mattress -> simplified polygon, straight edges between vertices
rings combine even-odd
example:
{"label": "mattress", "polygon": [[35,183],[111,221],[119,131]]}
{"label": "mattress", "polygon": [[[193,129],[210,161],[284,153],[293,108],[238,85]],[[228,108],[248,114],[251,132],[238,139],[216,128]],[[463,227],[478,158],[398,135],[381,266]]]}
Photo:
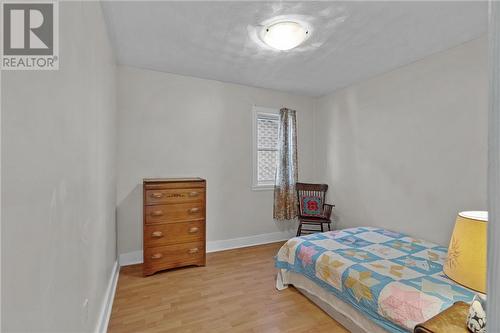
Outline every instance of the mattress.
{"label": "mattress", "polygon": [[370,320],[360,312],[344,301],[338,298],[332,293],[321,287],[306,277],[302,275],[287,271],[281,270],[277,280],[277,285],[292,285],[301,293],[323,310],[330,316],[352,333],[387,333],[387,331]]}
{"label": "mattress", "polygon": [[276,258],[276,267],[282,270],[284,276],[288,272],[302,275],[326,291],[348,304],[383,329],[390,332],[411,332],[416,324],[423,322],[452,305],[456,301],[472,302],[474,292],[457,284],[446,277],[442,271],[442,266],[446,256],[447,249],[432,243],[388,230],[370,227],[358,227],[292,238],[280,249]]}

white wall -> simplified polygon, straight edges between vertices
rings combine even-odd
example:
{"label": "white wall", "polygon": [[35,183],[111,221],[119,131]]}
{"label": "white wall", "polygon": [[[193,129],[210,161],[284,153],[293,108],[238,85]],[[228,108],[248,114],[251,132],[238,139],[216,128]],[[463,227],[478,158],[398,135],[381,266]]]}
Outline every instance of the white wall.
{"label": "white wall", "polygon": [[[94,330],[107,286],[116,257],[115,206],[116,199],[115,154],[116,149],[115,66],[99,2],[60,2],[60,71],[6,71],[2,73],[2,298],[2,332],[89,332]],[[82,305],[88,297],[88,316]]]}
{"label": "white wall", "polygon": [[335,202],[338,221],[341,227],[360,225],[373,225],[409,233],[447,246],[457,212],[463,210],[486,210],[487,120],[488,90],[487,59],[487,38],[481,38],[426,58],[422,60],[341,90],[318,100],[315,106],[316,113],[315,124],[316,169],[319,181],[326,181],[331,185],[330,196]]}
{"label": "white wall", "polygon": [[142,177],[153,177],[198,176],[207,179],[207,241],[225,240],[239,237],[294,230],[295,226],[288,222],[274,222],[272,218],[273,191],[252,191],[252,105],[276,108],[285,106],[298,110],[299,177],[303,180],[313,179],[313,122],[313,99],[269,90],[120,66],[118,97],[119,105],[118,150],[118,253],[125,253],[142,250]]}

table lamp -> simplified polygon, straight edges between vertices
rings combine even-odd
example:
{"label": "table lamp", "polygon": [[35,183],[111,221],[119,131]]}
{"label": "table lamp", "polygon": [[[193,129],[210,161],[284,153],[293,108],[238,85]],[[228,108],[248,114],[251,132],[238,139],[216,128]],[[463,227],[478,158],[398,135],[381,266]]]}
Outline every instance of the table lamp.
{"label": "table lamp", "polygon": [[488,213],[485,211],[465,211],[458,214],[449,246],[447,259],[446,259],[443,270],[448,277],[459,284],[480,293],[485,294],[486,290],[487,254],[487,229]]}

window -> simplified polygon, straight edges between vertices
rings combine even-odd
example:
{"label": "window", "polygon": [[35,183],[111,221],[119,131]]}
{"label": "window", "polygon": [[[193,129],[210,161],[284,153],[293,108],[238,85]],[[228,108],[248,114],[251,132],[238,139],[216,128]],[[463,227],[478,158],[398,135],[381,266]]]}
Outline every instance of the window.
{"label": "window", "polygon": [[278,141],[279,115],[278,110],[259,107],[254,107],[254,153],[253,188],[256,189],[268,189],[273,188],[274,184],[276,169],[278,149]]}

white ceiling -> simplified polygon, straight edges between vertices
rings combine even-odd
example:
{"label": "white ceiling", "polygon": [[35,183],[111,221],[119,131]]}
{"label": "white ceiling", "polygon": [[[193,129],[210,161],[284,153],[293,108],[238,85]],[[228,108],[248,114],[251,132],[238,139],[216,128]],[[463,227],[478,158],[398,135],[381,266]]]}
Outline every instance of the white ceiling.
{"label": "white ceiling", "polygon": [[[487,32],[487,2],[422,2],[416,1],[404,2],[210,2],[111,1],[102,3],[119,63],[149,69],[279,90],[315,96],[319,96],[339,88],[412,62],[429,55],[478,37]],[[296,15],[308,21],[314,29],[309,39],[300,47],[287,52],[281,52],[264,48],[252,39],[256,25],[278,15]]]}

